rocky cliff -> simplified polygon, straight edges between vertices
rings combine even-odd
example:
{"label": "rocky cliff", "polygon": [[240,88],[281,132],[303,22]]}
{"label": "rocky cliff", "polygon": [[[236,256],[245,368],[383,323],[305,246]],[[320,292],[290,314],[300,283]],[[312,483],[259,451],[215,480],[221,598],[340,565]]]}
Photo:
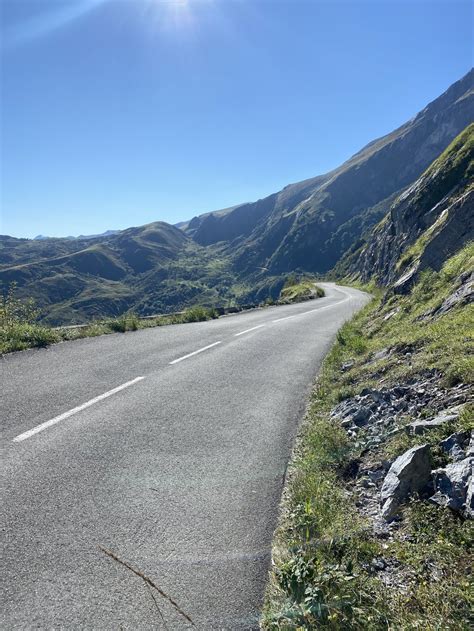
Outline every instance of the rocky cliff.
{"label": "rocky cliff", "polygon": [[474,238],[474,123],[466,128],[416,181],[393,203],[387,216],[370,232],[365,236],[363,243],[356,251],[348,254],[339,264],[337,271],[357,277],[366,282],[373,279],[385,286],[392,285],[397,292],[406,292],[422,270],[427,268],[439,270],[444,262],[466,243]]}

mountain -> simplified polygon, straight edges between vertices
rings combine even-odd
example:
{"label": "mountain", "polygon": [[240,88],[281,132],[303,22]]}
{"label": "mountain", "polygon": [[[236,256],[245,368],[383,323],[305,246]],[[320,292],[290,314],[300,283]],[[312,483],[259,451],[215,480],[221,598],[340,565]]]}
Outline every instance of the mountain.
{"label": "mountain", "polygon": [[233,253],[235,269],[250,275],[260,267],[267,268],[270,274],[278,274],[298,269],[324,274],[333,267],[342,255],[366,229],[378,222],[386,212],[397,194],[413,182],[447,146],[472,120],[474,108],[474,71],[472,70],[412,119],[393,132],[370,143],[341,166],[330,173],[288,186],[281,191],[254,203],[241,205],[227,213],[213,213],[192,219],[185,230],[199,243],[206,245],[220,243]]}
{"label": "mountain", "polygon": [[[78,323],[131,310],[143,315],[180,310],[192,304],[215,306],[262,301],[278,295],[288,273],[295,271],[325,274],[335,266],[335,273],[349,273],[366,278],[365,269],[378,269],[376,260],[384,269],[394,247],[406,248],[436,213],[419,211],[423,217],[410,237],[392,241],[379,225],[373,234],[372,230],[390,210],[394,232],[403,233],[405,223],[409,223],[414,201],[428,185],[437,192],[440,202],[448,193],[447,186],[469,176],[465,163],[452,165],[452,158],[440,157],[447,179],[439,179],[440,163],[422,178],[427,168],[471,122],[474,109],[474,74],[472,70],[412,119],[392,133],[374,141],[332,172],[289,185],[279,192],[260,200],[205,214],[174,226],[161,222],[104,234],[61,239],[45,238],[31,240],[0,236],[0,287],[16,282],[19,297],[34,297],[42,311],[44,321],[50,324]],[[450,221],[444,225],[435,248],[449,239],[451,250],[464,224],[467,236],[472,233],[469,221]],[[449,156],[467,151],[463,144],[447,151]],[[469,207],[459,191],[459,205],[469,214]],[[381,283],[387,279],[379,269]],[[427,258],[420,262],[421,267],[429,262]]]}
{"label": "mountain", "polygon": [[372,279],[385,286],[393,285],[394,292],[403,293],[408,291],[424,269],[440,270],[445,261],[474,238],[474,123],[467,127],[431,165],[394,203],[386,217],[357,244],[357,249],[344,255],[335,270],[341,275],[350,275],[366,282]]}
{"label": "mountain", "polygon": [[[85,240],[101,238],[111,236],[117,234],[118,230],[108,230],[102,233],[90,235],[80,235],[76,237],[70,235],[63,238],[70,240]],[[47,240],[53,237],[45,236],[40,234],[36,236],[33,240]]]}

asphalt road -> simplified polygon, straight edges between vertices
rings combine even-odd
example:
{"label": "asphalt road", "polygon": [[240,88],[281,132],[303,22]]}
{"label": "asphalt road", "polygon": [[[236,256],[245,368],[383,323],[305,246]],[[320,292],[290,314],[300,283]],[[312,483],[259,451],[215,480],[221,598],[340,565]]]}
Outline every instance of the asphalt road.
{"label": "asphalt road", "polygon": [[311,384],[339,326],[367,301],[367,296],[358,290],[325,284],[327,297],[309,302],[254,311],[207,322],[163,327],[70,342],[4,357],[0,362],[2,378],[2,509],[2,600],[0,629],[192,629],[191,625],[176,607],[146,581],[145,576],[171,598],[199,629],[258,629],[258,618],[270,560],[270,549],[287,462]]}

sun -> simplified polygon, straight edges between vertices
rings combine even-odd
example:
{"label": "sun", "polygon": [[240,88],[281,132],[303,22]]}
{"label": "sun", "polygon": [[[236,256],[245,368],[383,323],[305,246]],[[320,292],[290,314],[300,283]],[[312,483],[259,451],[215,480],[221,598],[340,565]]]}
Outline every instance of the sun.
{"label": "sun", "polygon": [[205,6],[214,5],[215,0],[146,0],[140,5],[147,9],[143,11],[143,16],[147,23],[147,28],[155,34],[158,32],[172,33],[180,37],[192,38],[199,30],[201,10]]}

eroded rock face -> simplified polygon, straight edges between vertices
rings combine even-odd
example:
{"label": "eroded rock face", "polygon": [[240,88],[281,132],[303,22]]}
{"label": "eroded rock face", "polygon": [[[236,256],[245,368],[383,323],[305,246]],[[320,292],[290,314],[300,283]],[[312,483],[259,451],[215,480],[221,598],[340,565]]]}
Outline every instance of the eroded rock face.
{"label": "eroded rock face", "polygon": [[395,516],[399,507],[408,496],[413,494],[422,492],[427,486],[431,477],[431,459],[430,448],[428,444],[424,444],[410,449],[396,459],[391,466],[385,479],[381,491],[382,513],[384,518],[388,520]]}
{"label": "eroded rock face", "polygon": [[[347,254],[338,265],[348,274],[358,274],[365,281],[376,277],[381,284],[391,286],[395,294],[407,294],[423,269],[439,270],[445,261],[473,238],[474,230],[474,191],[470,186],[469,164],[473,157],[469,142],[470,128],[460,135],[449,151],[462,157],[461,161],[451,159],[449,155],[445,155],[427,170],[393,202],[385,221],[376,226],[365,240],[365,245],[354,255]],[[458,303],[466,304],[473,300],[472,280],[461,279],[461,284],[440,308],[442,314]],[[423,234],[425,238],[422,247],[410,252],[411,248]]]}
{"label": "eroded rock face", "polygon": [[453,307],[471,304],[474,300],[474,272],[465,272],[456,280],[455,285],[456,289],[445,299],[441,305],[426,312],[421,319],[427,319],[440,316],[450,311]]}

